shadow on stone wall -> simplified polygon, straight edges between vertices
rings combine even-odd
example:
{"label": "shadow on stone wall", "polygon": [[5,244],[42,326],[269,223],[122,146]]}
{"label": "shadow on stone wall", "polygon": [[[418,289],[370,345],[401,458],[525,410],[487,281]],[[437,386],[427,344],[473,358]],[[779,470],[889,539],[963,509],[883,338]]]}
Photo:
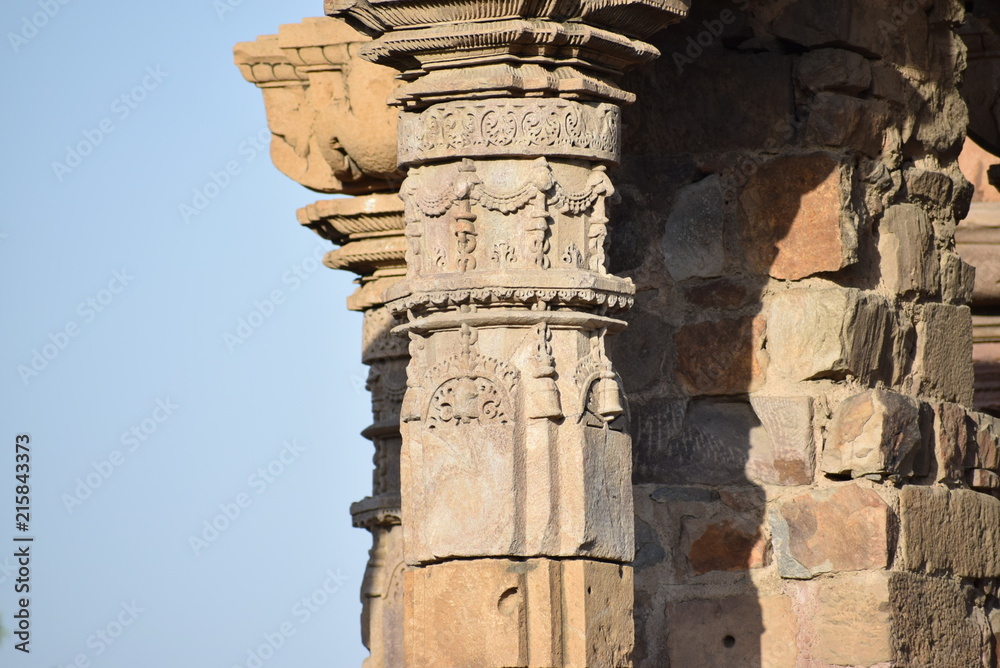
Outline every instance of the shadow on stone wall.
{"label": "shadow on stone wall", "polygon": [[[773,559],[764,485],[811,485],[815,469],[811,398],[762,387],[768,363],[764,306],[769,277],[794,281],[818,273],[843,286],[872,287],[876,234],[863,216],[851,226],[836,222],[852,191],[851,175],[859,171],[857,155],[879,156],[887,110],[869,115],[868,101],[840,94],[829,100],[803,91],[802,77],[841,76],[860,55],[846,51],[811,56],[807,73],[799,63],[805,49],[779,37],[754,35],[741,0],[697,2],[687,20],[660,35],[655,44],[663,54],[658,61],[629,75],[625,85],[639,100],[623,112],[623,163],[613,175],[623,200],[615,210],[609,270],[633,278],[638,292],[627,330],[613,339],[608,351],[624,382],[631,406],[636,524],[635,594],[636,668],[755,668],[796,664],[795,635],[761,643],[766,626],[786,632],[796,626],[788,597],[760,591],[754,579]],[[804,97],[811,103],[812,123],[807,127],[800,105]]]}

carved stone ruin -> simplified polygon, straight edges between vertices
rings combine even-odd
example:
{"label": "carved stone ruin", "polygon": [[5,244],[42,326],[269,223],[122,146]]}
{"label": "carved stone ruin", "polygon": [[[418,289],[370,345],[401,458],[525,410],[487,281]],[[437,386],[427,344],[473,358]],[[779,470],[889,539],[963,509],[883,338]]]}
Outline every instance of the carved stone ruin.
{"label": "carved stone ruin", "polygon": [[352,195],[304,206],[298,221],[337,245],[325,264],[357,273],[359,286],[347,305],[364,313],[363,360],[369,366],[374,422],[364,433],[376,448],[372,495],[351,507],[354,524],[372,531],[373,543],[362,592],[366,668],[996,668],[1000,663],[1000,429],[994,243],[1000,243],[986,152],[972,169],[965,134],[996,149],[997,12],[984,2],[967,9],[957,0],[760,0],[558,0],[549,3],[452,0],[327,0],[326,14],[236,47],[237,65],[263,91],[276,167],[311,190]]}

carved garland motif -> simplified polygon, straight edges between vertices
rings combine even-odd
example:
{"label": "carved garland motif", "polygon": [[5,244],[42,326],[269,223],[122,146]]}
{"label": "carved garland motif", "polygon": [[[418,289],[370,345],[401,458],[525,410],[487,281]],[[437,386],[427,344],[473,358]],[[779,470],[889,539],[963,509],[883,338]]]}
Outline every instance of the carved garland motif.
{"label": "carved garland motif", "polygon": [[[440,218],[451,211],[456,247],[455,266],[459,272],[474,270],[478,264],[474,255],[477,244],[476,216],[470,207],[475,204],[493,212],[509,215],[527,208],[523,226],[529,243],[528,254],[534,266],[543,269],[551,268],[549,230],[552,218],[548,211],[549,206],[574,217],[590,213],[588,220],[588,270],[606,274],[604,249],[607,233],[606,201],[617,194],[603,164],[593,168],[582,191],[571,191],[557,181],[545,157],[535,159],[523,183],[508,190],[490,188],[477,175],[475,162],[468,158],[447,167],[418,167],[411,170],[403,185],[405,234],[408,244],[406,259],[409,276],[421,275],[427,269],[445,270],[448,266],[448,252],[440,247],[431,250],[432,267],[426,267],[422,260],[423,217]],[[494,247],[489,255],[494,264],[505,265],[516,261],[516,254]]]}
{"label": "carved garland motif", "polygon": [[436,104],[420,113],[405,113],[401,115],[399,129],[399,158],[401,165],[453,157],[458,151],[467,156],[513,156],[534,155],[578,157],[610,162],[618,162],[620,139],[619,107],[605,103],[589,104],[560,99],[467,101]]}

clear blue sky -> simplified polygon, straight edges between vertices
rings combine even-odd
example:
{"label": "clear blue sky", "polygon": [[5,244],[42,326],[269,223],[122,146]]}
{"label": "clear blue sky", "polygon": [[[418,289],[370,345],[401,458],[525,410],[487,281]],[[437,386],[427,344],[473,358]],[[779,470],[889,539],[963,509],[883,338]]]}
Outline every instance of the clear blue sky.
{"label": "clear blue sky", "polygon": [[[281,648],[264,654],[266,668],[360,667],[359,594],[370,535],[350,527],[349,504],[371,490],[371,445],[357,434],[371,419],[360,355],[360,316],[344,308],[352,277],[314,264],[319,238],[297,226],[294,210],[320,197],[282,176],[254,143],[266,124],[260,92],[241,77],[231,58],[233,44],[322,12],[322,0],[230,0],[220,18],[221,0],[190,0],[152,5],[118,0],[9,0],[0,7],[4,88],[3,216],[0,220],[0,291],[5,325],[0,340],[0,385],[3,400],[0,460],[0,611],[5,628],[14,627],[14,548],[15,436],[30,433],[31,565],[31,654],[15,651],[11,636],[0,645],[0,667],[44,668],[91,665],[102,668],[244,668],[267,634]],[[180,213],[230,160],[241,168],[189,222]],[[242,343],[232,344],[241,317],[257,325]],[[276,290],[282,299],[272,310],[262,303]],[[205,535],[205,521],[225,528]],[[78,158],[66,153],[84,143]],[[190,536],[206,541],[195,550]]]}

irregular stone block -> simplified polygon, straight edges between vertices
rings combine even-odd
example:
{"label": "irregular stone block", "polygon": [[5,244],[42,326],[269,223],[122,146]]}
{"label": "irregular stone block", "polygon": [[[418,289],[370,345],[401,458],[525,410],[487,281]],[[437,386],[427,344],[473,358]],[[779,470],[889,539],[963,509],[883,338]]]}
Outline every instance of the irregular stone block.
{"label": "irregular stone block", "polygon": [[859,476],[873,474],[906,477],[912,475],[914,462],[922,442],[920,428],[920,408],[918,403],[910,397],[886,390],[876,389],[852,396],[841,403],[836,409],[830,424],[821,460],[821,468],[826,474]]}
{"label": "irregular stone block", "polygon": [[944,251],[941,255],[941,286],[943,300],[948,303],[959,305],[965,305],[971,303],[977,268],[966,262],[957,254],[951,251]]}
{"label": "irregular stone block", "polygon": [[752,407],[747,402],[716,400],[668,400],[638,407],[635,418],[635,483],[732,485],[763,484],[807,484],[812,478],[814,457],[811,438],[805,433],[809,428],[808,406],[799,398],[759,400],[759,406],[771,405],[774,411],[788,409],[788,413],[782,415],[760,408],[775,435],[771,437]]}
{"label": "irregular stone block", "polygon": [[960,483],[963,479],[966,461],[968,456],[970,435],[968,413],[964,407],[952,403],[935,404],[934,439],[934,447],[937,466],[935,482]]}
{"label": "irregular stone block", "polygon": [[714,571],[744,571],[765,566],[769,542],[763,527],[764,497],[755,491],[750,491],[743,494],[728,493],[715,503],[707,504],[692,513],[690,509],[680,512],[681,546],[687,558],[688,569],[681,576],[699,576]]}
{"label": "irregular stone block", "polygon": [[972,407],[974,376],[972,358],[972,329],[971,312],[969,307],[930,303],[923,306],[916,328],[917,336],[917,347],[910,382],[913,393],[959,404],[968,407]]}
{"label": "irregular stone block", "polygon": [[737,309],[750,303],[759,293],[759,289],[727,278],[723,278],[705,282],[686,288],[685,293],[686,299],[693,305],[702,309],[716,308],[721,309]]}
{"label": "irregular stone block", "polygon": [[970,613],[967,596],[959,582],[948,578],[932,577],[896,571],[889,578],[889,601],[893,622],[893,643],[897,665],[942,668],[969,668],[991,664],[982,661],[989,649],[986,645],[983,631]]}
{"label": "irregular stone block", "polygon": [[824,48],[807,52],[801,57],[796,70],[796,75],[800,84],[813,91],[833,90],[849,93],[859,93],[865,90],[871,85],[872,78],[870,62],[865,58],[854,52],[841,49]]}
{"label": "irregular stone block", "polygon": [[764,325],[764,319],[746,317],[702,322],[683,326],[674,337],[676,356],[675,368],[679,380],[686,391],[693,395],[729,395],[745,393],[754,390],[762,380],[760,354]]}
{"label": "irregular stone block", "polygon": [[996,471],[1000,470],[1000,419],[981,413],[974,413],[974,418],[977,424],[974,455],[970,463],[976,468]]}
{"label": "irregular stone block", "polygon": [[638,585],[659,591],[665,585],[735,583],[746,571],[766,566],[769,556],[769,537],[764,520],[766,500],[762,489],[750,486],[722,493],[702,488],[640,485],[633,488],[636,501],[637,537],[636,578]]}
{"label": "irregular stone block", "polygon": [[888,573],[864,573],[855,575],[841,575],[821,582],[817,592],[817,604],[814,622],[816,629],[816,643],[814,647],[814,659],[838,666],[868,666],[892,660],[891,631],[892,621],[889,606]]}
{"label": "irregular stone block", "polygon": [[406,665],[442,668],[539,668],[585,666],[629,667],[634,636],[632,627],[633,585],[631,568],[610,563],[581,560],[558,560],[532,559],[525,561],[491,559],[449,562],[409,570],[406,574]]}
{"label": "irregular stone block", "polygon": [[933,228],[929,218],[922,208],[909,204],[898,204],[886,210],[879,225],[879,240],[878,247],[881,260],[881,285],[890,292],[902,295],[913,293],[934,294],[939,286],[939,262],[934,244]]}
{"label": "irregular stone block", "polygon": [[723,196],[719,175],[712,175],[679,190],[672,209],[665,222],[662,244],[665,263],[668,271],[675,281],[682,281],[694,277],[712,277],[722,275],[725,265]]}
{"label": "irregular stone block", "polygon": [[673,463],[667,458],[668,444],[680,433],[687,411],[688,399],[678,398],[631,404],[631,422],[630,427],[633,445],[633,480],[634,484],[653,483],[662,483],[673,469]]}
{"label": "irregular stone block", "polygon": [[676,435],[665,442],[661,441],[656,449],[660,463],[654,470],[647,469],[646,473],[655,473],[655,479],[645,477],[638,481],[665,484],[748,484],[745,470],[752,449],[768,450],[767,435],[748,404],[739,402],[700,400],[691,402],[683,420],[683,426]]}
{"label": "irregular stone block", "polygon": [[903,486],[900,492],[900,542],[901,563],[906,570],[931,573],[948,572],[957,577],[1000,578],[1000,500],[986,494],[970,490],[912,486]]}
{"label": "irregular stone block", "polygon": [[769,484],[798,485],[810,484],[814,478],[815,454],[812,418],[813,417],[812,397],[777,397],[756,395],[750,397],[751,405],[770,438],[770,460],[763,455],[748,462],[748,474],[753,480]]}
{"label": "irregular stone block", "polygon": [[[665,54],[683,54],[688,47],[687,40],[696,38],[705,28],[699,21],[687,21],[657,35],[655,44],[665,56],[643,68],[636,68],[626,75],[623,86],[636,94],[639,102],[623,109],[623,164],[632,163],[645,157],[763,149],[774,145],[788,129],[787,119],[795,104],[794,87],[790,85],[795,58],[781,53],[741,53],[720,48],[717,52],[696,59],[679,73],[673,59]],[[733,102],[745,94],[750,81],[758,104],[748,105],[738,114],[733,113]],[[779,132],[774,129],[778,119],[786,122]],[[691,31],[685,35],[685,22]],[[663,123],[664,118],[672,119],[670,123]]]}
{"label": "irregular stone block", "polygon": [[890,121],[889,113],[884,103],[836,93],[824,92],[817,94],[812,104],[806,134],[806,141],[821,146],[854,149],[872,158],[878,157],[884,145],[885,131]]}
{"label": "irregular stone block", "polygon": [[905,62],[917,67],[927,59],[928,22],[926,14],[916,4],[911,12],[904,12],[901,5],[894,3],[829,3],[822,0],[795,0],[782,6],[780,14],[770,27],[775,36],[808,47],[820,47],[832,44],[842,45],[856,52],[877,54],[891,62]]}
{"label": "irregular stone block", "polygon": [[987,492],[1000,489],[1000,474],[990,470],[978,469],[970,469],[968,478],[969,484],[973,489]]}
{"label": "irregular stone block", "polygon": [[767,544],[759,527],[746,522],[742,527],[728,520],[706,524],[684,521],[685,534],[682,539],[688,544],[687,555],[693,575],[698,576],[711,571],[742,571],[762,567],[765,563]]}
{"label": "irregular stone block", "polygon": [[668,630],[667,642],[670,667],[729,668],[740,666],[765,666],[769,668],[795,668],[799,649],[791,640],[798,635],[798,623],[792,609],[791,600],[783,595],[762,596],[735,595],[727,598],[700,599],[668,604],[666,625]]}
{"label": "irregular stone block", "polygon": [[892,316],[885,301],[877,296],[854,289],[812,289],[800,288],[778,293],[771,302],[767,318],[767,336],[770,361],[769,372],[793,382],[824,378],[838,379],[853,376],[864,381],[885,376],[884,366],[889,366],[884,351],[892,328]]}
{"label": "irregular stone block", "polygon": [[903,176],[909,194],[912,198],[932,207],[947,210],[951,202],[953,187],[953,181],[948,175],[938,171],[910,168],[905,171]]}
{"label": "irregular stone block", "polygon": [[857,238],[854,226],[843,212],[845,204],[841,183],[843,166],[832,154],[819,152],[803,156],[782,156],[762,164],[749,179],[740,196],[745,228],[744,249],[751,271],[781,279],[796,280],[821,272],[837,271],[856,261]]}
{"label": "irregular stone block", "polygon": [[891,510],[876,492],[850,483],[830,490],[818,490],[792,498],[773,508],[770,514],[772,537],[779,574],[784,578],[809,579],[820,573],[882,569],[886,568],[889,560]]}
{"label": "irregular stone block", "polygon": [[644,390],[655,383],[669,383],[672,373],[670,366],[672,355],[668,339],[663,333],[673,326],[667,321],[657,303],[657,290],[645,290],[636,295],[635,305],[624,317],[628,324],[627,328],[607,341],[607,352],[621,378],[627,392],[632,393]]}

